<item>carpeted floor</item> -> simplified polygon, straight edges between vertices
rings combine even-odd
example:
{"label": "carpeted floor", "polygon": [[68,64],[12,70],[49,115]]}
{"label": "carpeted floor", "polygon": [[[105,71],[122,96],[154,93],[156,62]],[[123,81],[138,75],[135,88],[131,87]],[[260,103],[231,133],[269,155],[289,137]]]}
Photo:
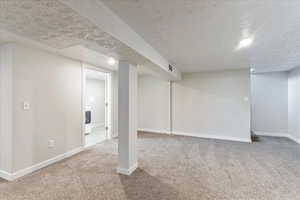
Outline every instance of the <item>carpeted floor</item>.
{"label": "carpeted floor", "polygon": [[154,134],[139,134],[139,169],[130,177],[123,176],[116,173],[117,159],[117,141],[115,140],[105,142],[89,150],[83,152],[71,158],[53,165],[13,182],[0,181],[0,200],[62,200],[66,199],[99,200],[119,200],[123,199],[132,200],[203,200],[300,200],[300,146],[292,141],[282,138],[260,137],[260,141],[252,144],[186,137]]}

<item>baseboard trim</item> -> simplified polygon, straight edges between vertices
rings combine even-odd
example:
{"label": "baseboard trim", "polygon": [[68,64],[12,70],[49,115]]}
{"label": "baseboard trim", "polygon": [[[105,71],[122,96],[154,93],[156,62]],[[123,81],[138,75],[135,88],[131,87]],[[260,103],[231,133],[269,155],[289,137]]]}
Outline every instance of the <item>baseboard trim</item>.
{"label": "baseboard trim", "polygon": [[283,137],[288,138],[294,141],[299,144],[300,144],[300,139],[298,139],[292,136],[291,134],[282,132],[274,132],[258,131],[252,131],[257,135],[263,136],[278,137]]}
{"label": "baseboard trim", "polygon": [[290,135],[287,136],[287,137],[292,140],[296,142],[298,144],[300,144],[300,139],[298,139]]}
{"label": "baseboard trim", "polygon": [[171,132],[170,131],[162,130],[148,129],[139,128],[138,131],[145,132],[157,133],[162,134],[171,134]]}
{"label": "baseboard trim", "polygon": [[259,131],[252,131],[257,135],[264,136],[279,137],[288,137],[289,135],[288,133],[282,132],[275,132]]}
{"label": "baseboard trim", "polygon": [[8,181],[12,181],[11,176],[11,174],[2,170],[0,170],[0,178],[4,179]]}
{"label": "baseboard trim", "polygon": [[14,173],[7,173],[1,174],[4,173],[0,171],[0,176],[3,175],[2,179],[3,178],[9,181],[12,181],[29,174],[33,172],[43,168],[60,161],[70,157],[84,150],[83,146],[75,149],[47,160],[34,165],[24,169],[18,171]]}
{"label": "baseboard trim", "polygon": [[186,136],[195,137],[209,139],[225,140],[232,141],[241,142],[250,143],[252,142],[250,136],[247,140],[247,138],[240,138],[224,136],[220,136],[208,134],[198,134],[194,133],[178,132],[176,131],[171,133],[175,135]]}
{"label": "baseboard trim", "polygon": [[250,137],[249,138],[249,139],[240,138],[232,137],[223,136],[219,136],[208,134],[204,134],[190,133],[175,131],[174,132],[158,130],[150,129],[143,129],[139,128],[138,131],[154,133],[166,134],[170,134],[184,136],[196,137],[201,138],[212,139],[225,140],[241,142],[251,143],[252,141]]}
{"label": "baseboard trim", "polygon": [[128,176],[132,174],[138,167],[138,163],[135,164],[130,168],[129,169],[123,168],[118,167],[117,169],[117,173]]}
{"label": "baseboard trim", "polygon": [[91,124],[91,128],[93,129],[94,128],[105,128],[105,122],[103,123],[99,123]]}

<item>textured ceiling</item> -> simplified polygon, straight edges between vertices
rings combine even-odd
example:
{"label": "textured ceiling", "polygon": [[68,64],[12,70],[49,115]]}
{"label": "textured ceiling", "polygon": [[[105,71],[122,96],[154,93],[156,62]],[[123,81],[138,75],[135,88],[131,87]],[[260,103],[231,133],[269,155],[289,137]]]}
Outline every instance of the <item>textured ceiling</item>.
{"label": "textured ceiling", "polygon": [[[254,67],[259,71],[266,71],[287,70],[300,65],[300,0],[294,0],[186,0],[98,0],[103,2],[126,22],[147,41],[183,72],[192,72],[204,70],[213,70]],[[246,37],[252,37],[254,41],[251,47],[244,49],[237,49],[240,40]]]}
{"label": "textured ceiling", "polygon": [[105,55],[117,57],[119,59],[127,60],[134,64],[142,64],[150,62],[122,43],[92,24],[91,22],[77,14],[76,12],[56,0],[0,0],[0,29],[6,30],[49,46],[53,48],[62,49],[81,45],[90,49],[95,50]]}

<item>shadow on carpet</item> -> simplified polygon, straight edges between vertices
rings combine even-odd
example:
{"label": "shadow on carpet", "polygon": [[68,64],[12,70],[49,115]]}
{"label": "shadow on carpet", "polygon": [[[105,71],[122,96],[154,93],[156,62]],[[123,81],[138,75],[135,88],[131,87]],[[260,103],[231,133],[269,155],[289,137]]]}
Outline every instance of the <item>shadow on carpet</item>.
{"label": "shadow on carpet", "polygon": [[119,175],[122,184],[125,192],[128,199],[133,200],[159,200],[157,199],[171,200],[178,199],[179,194],[176,190],[169,185],[163,183],[158,179],[141,169],[137,169],[137,171],[135,172],[130,176]]}

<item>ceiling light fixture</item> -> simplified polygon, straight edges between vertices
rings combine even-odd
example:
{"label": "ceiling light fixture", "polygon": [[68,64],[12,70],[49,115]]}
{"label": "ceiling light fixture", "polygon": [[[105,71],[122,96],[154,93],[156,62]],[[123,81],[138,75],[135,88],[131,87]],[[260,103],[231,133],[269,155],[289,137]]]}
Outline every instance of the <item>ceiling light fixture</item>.
{"label": "ceiling light fixture", "polygon": [[254,72],[256,70],[254,68],[250,68],[250,72]]}
{"label": "ceiling light fixture", "polygon": [[242,40],[241,40],[239,44],[239,48],[241,48],[246,47],[251,45],[253,41],[251,38],[246,38]]}
{"label": "ceiling light fixture", "polygon": [[116,60],[115,59],[111,57],[112,58],[109,58],[107,62],[108,62],[109,65],[115,65],[116,64]]}

